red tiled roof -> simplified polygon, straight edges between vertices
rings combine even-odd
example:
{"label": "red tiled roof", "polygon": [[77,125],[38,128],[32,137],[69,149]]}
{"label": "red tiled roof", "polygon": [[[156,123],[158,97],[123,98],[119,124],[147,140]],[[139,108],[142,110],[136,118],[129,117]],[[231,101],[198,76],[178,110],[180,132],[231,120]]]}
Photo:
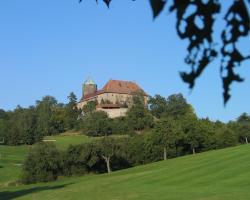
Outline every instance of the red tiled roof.
{"label": "red tiled roof", "polygon": [[111,80],[103,87],[102,92],[107,93],[115,93],[126,94],[141,93],[146,96],[147,95],[135,82],[127,81],[115,80]]}

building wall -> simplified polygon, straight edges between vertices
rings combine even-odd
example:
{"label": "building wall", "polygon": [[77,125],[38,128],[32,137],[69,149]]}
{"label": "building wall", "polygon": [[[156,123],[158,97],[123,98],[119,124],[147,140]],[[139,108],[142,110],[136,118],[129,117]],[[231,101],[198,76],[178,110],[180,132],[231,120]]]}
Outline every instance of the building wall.
{"label": "building wall", "polygon": [[132,103],[132,95],[125,94],[109,93],[105,93],[98,95],[97,99],[99,104],[101,103],[102,99],[105,101],[109,101],[113,104],[118,104],[116,103],[120,104],[127,103],[128,105]]}
{"label": "building wall", "polygon": [[97,108],[97,111],[103,111],[107,113],[110,118],[115,118],[125,116],[127,111],[128,111],[128,108],[121,108],[109,109]]}
{"label": "building wall", "polygon": [[[89,101],[98,101],[98,104],[101,104],[102,100],[107,101],[107,100],[111,102],[113,104],[118,104],[116,103],[122,104],[126,103],[128,106],[129,108],[132,104],[133,95],[127,94],[109,93],[103,93],[101,94],[100,94],[95,97],[89,99],[85,101],[78,103],[78,109],[82,109]],[[127,111],[127,108],[108,109],[98,108],[97,110],[103,109],[102,110],[106,112],[107,112],[110,117],[113,118],[114,118],[114,116],[118,117],[120,116],[124,116]],[[147,98],[145,95],[144,100],[145,105],[147,105],[148,97]]]}

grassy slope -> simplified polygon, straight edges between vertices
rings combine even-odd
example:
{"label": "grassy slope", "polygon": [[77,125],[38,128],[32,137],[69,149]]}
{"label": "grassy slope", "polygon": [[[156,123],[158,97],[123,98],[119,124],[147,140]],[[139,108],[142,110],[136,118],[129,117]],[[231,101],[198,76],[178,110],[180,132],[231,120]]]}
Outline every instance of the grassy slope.
{"label": "grassy slope", "polygon": [[70,144],[74,145],[84,143],[89,142],[94,139],[93,138],[85,136],[86,135],[71,135],[73,136],[67,135],[59,135],[55,136],[48,136],[43,139],[48,140],[55,140],[54,144],[55,143],[57,147],[57,148],[63,150],[67,149],[67,148]]}
{"label": "grassy slope", "polygon": [[1,156],[0,161],[0,188],[12,182],[17,180],[20,174],[21,168],[22,167],[21,165],[24,159],[25,155],[27,155],[28,149],[30,147],[26,146],[20,146],[16,147],[12,146],[6,146],[0,145],[0,152]]}
{"label": "grassy slope", "polygon": [[174,200],[184,200],[188,199],[197,200],[226,200],[230,199],[245,200],[250,200],[250,144],[222,150],[208,152],[196,155],[192,155],[179,158],[138,167],[116,172],[110,175],[91,175],[83,177],[69,178],[65,178],[53,183],[31,185],[27,186],[10,187],[0,190],[0,196],[4,199],[11,199],[15,198],[20,199],[49,199],[53,200],[58,199],[114,200],[133,199],[154,200],[165,200],[169,199]]}
{"label": "grassy slope", "polygon": [[[0,145],[0,156],[1,154],[0,161],[0,188],[7,185],[12,182],[16,181],[19,178],[22,166],[21,165],[27,154],[30,147],[25,145],[21,146],[6,146]],[[50,136],[45,138],[45,139],[50,140],[57,140],[54,142],[59,149],[63,150],[67,148],[70,144],[78,144],[87,142],[93,139],[83,135],[73,136],[64,136],[58,135],[60,136]]]}

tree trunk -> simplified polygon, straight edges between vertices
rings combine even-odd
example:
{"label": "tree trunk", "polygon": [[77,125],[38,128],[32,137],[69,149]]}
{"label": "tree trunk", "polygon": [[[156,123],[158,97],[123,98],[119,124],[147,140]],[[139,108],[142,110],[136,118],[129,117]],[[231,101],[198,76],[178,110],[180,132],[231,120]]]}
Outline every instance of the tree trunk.
{"label": "tree trunk", "polygon": [[110,162],[110,158],[108,158],[107,161],[107,169],[108,173],[111,173]]}
{"label": "tree trunk", "polygon": [[167,160],[167,149],[168,148],[164,147],[164,160]]}
{"label": "tree trunk", "polygon": [[192,148],[193,154],[197,153],[195,152],[195,148]]}
{"label": "tree trunk", "polygon": [[245,137],[246,144],[248,144],[248,139],[249,138]]}
{"label": "tree trunk", "polygon": [[110,157],[108,157],[102,156],[106,163],[107,171],[109,173],[113,172],[112,171],[110,165]]}

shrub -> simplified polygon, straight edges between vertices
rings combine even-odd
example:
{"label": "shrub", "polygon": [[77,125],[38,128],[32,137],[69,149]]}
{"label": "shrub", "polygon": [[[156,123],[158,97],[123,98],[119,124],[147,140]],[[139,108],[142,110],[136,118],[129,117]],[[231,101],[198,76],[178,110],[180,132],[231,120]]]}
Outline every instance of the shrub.
{"label": "shrub", "polygon": [[24,163],[23,168],[22,174],[21,181],[26,184],[40,182],[45,182],[52,181],[56,180],[61,171],[61,156],[60,152],[56,149],[55,145],[50,143],[40,143],[36,145],[35,145],[30,151]]}

